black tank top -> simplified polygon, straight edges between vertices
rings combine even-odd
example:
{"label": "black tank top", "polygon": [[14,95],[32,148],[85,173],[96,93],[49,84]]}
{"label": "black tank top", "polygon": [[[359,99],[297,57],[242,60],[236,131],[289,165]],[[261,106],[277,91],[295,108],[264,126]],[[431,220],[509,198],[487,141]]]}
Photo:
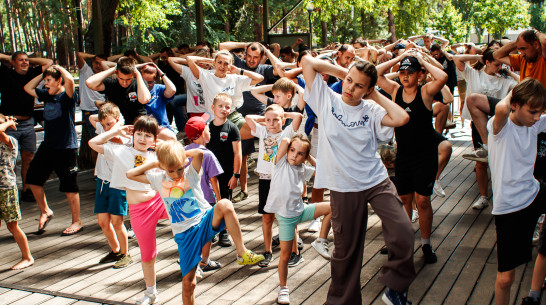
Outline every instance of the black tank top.
{"label": "black tank top", "polygon": [[436,146],[434,139],[434,129],[432,123],[433,112],[431,110],[427,109],[423,101],[421,91],[422,86],[418,86],[417,92],[413,101],[409,103],[404,102],[403,97],[403,92],[404,86],[400,86],[396,95],[395,103],[401,107],[409,114],[410,118],[409,122],[403,126],[395,128],[395,133],[397,145],[397,155],[401,154],[406,156],[427,153],[437,153]]}

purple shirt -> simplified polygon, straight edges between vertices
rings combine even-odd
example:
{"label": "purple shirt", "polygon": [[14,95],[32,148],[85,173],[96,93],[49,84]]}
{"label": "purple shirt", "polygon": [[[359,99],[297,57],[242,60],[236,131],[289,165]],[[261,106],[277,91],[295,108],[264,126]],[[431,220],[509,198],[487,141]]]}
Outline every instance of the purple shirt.
{"label": "purple shirt", "polygon": [[[201,187],[205,198],[209,203],[213,204],[217,203],[216,202],[213,189],[210,180],[211,177],[216,177],[224,172],[219,162],[213,153],[209,150],[203,146],[195,143],[193,143],[185,147],[186,151],[187,150],[198,148],[202,150],[204,154],[203,158],[202,167],[203,172],[201,180]],[[189,158],[188,167],[191,163],[191,158]]]}

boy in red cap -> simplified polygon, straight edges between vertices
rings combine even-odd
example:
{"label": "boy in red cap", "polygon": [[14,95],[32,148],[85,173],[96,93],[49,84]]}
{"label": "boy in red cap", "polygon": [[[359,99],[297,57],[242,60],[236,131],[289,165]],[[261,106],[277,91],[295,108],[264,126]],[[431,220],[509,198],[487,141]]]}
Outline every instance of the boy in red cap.
{"label": "boy in red cap", "polygon": [[[224,172],[218,160],[212,152],[204,146],[210,141],[210,132],[205,120],[211,117],[207,112],[202,116],[196,116],[189,119],[185,126],[185,132],[191,143],[185,147],[186,150],[197,149],[197,148],[203,151],[203,158],[202,165],[203,173],[201,177],[201,187],[203,191],[205,199],[209,202],[211,206],[215,205],[217,201],[221,199],[219,185],[217,176]],[[204,246],[202,252],[202,259],[200,263],[200,268],[205,272],[222,268],[220,263],[209,259],[210,249],[212,241]],[[191,158],[188,164],[188,167],[191,163]]]}

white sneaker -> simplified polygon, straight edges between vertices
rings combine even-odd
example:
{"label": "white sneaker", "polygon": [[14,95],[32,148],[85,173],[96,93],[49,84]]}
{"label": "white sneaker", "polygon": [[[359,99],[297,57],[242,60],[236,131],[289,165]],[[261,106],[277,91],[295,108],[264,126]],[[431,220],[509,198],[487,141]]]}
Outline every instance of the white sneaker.
{"label": "white sneaker", "polygon": [[317,218],[311,221],[308,227],[307,231],[310,232],[319,232],[321,227],[321,219],[322,218],[318,217]]}
{"label": "white sneaker", "polygon": [[278,304],[290,304],[289,295],[289,289],[287,288],[281,288],[279,292],[279,293],[277,301]]}
{"label": "white sneaker", "polygon": [[472,206],[472,208],[477,210],[481,210],[485,208],[489,205],[488,201],[489,201],[488,197],[480,196],[480,197]]}
{"label": "white sneaker", "polygon": [[144,292],[144,296],[140,299],[138,299],[136,300],[136,304],[141,305],[146,305],[153,304],[157,302],[159,302],[158,293],[153,293],[153,294],[146,292]]}
{"label": "white sneaker", "polygon": [[540,237],[541,228],[539,224],[537,222],[533,236],[533,245],[534,245],[538,244]]}
{"label": "white sneaker", "polygon": [[128,240],[129,239],[134,239],[135,237],[135,236],[134,232],[132,228],[129,228],[127,231]]}
{"label": "white sneaker", "polygon": [[434,186],[433,185],[433,190],[434,194],[438,196],[439,197],[445,197],[445,192],[442,187],[439,180],[436,180]]}
{"label": "white sneaker", "polygon": [[482,162],[487,163],[488,163],[488,152],[485,148],[481,147],[473,151],[472,153],[468,154],[463,154],[462,157],[469,160]]}
{"label": "white sneaker", "polygon": [[323,257],[328,260],[332,259],[329,253],[328,242],[324,241],[318,241],[318,239],[311,243],[312,247]]}
{"label": "white sneaker", "polygon": [[412,215],[411,222],[413,223],[417,222],[419,218],[418,211],[419,210],[412,210]]}
{"label": "white sneaker", "polygon": [[202,279],[203,277],[202,272],[202,268],[201,270],[200,266],[197,266],[196,273],[196,278],[198,279]]}

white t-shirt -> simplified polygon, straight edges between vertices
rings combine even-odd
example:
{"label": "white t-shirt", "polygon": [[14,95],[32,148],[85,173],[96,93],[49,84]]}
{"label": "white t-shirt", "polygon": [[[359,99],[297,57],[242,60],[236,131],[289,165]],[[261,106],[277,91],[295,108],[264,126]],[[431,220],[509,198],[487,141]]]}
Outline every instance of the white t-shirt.
{"label": "white t-shirt", "polygon": [[[479,71],[473,68],[465,62],[465,70],[461,72],[467,84],[466,97],[473,93],[477,93],[496,98],[501,99],[507,96],[510,91],[517,83],[512,77],[505,78],[499,75],[490,75],[485,73],[483,69]],[[461,117],[467,120],[471,120],[471,116],[465,101]]]}
{"label": "white t-shirt", "polygon": [[94,75],[92,68],[85,63],[81,70],[79,72],[79,93],[81,102],[80,105],[80,109],[90,111],[98,110],[95,104],[95,101],[105,101],[105,96],[96,91],[89,89],[86,84],[86,80],[90,77]]}
{"label": "white t-shirt", "polygon": [[201,180],[200,172],[199,175],[191,164],[185,170],[184,178],[180,181],[176,182],[169,178],[165,171],[161,170],[157,171],[150,171],[146,172],[146,176],[153,189],[157,191],[161,196],[170,220],[171,220],[173,233],[174,235],[181,233],[194,226],[200,223],[202,217],[207,210],[212,208],[210,204],[205,200],[200,184]]}
{"label": "white t-shirt", "polygon": [[[111,181],[113,165],[113,161],[105,159],[103,154],[98,154],[94,173],[96,177],[104,181]],[[109,144],[126,146],[130,147],[132,144],[132,140],[122,137],[121,136],[122,144],[109,142]],[[98,121],[95,127],[96,134],[101,134],[105,132],[103,126]]]}
{"label": "white t-shirt", "polygon": [[210,110],[213,103],[214,97],[219,93],[227,93],[232,99],[232,103],[231,112],[233,112],[243,104],[243,92],[250,90],[251,79],[249,77],[241,75],[228,74],[223,78],[218,77],[206,70],[199,68],[199,83],[201,84],[203,91],[203,96],[205,100],[205,108]]}
{"label": "white t-shirt", "polygon": [[187,98],[186,107],[188,113],[202,113],[207,112],[211,113],[212,109],[206,109],[205,102],[203,95],[203,90],[200,83],[198,79],[194,76],[189,67],[183,65],[182,68],[181,76],[185,81],[186,86],[187,90]]}
{"label": "white t-shirt", "polygon": [[319,134],[317,154],[317,172],[315,178],[315,188],[325,188],[340,192],[356,192],[369,189],[387,179],[388,175],[386,170],[377,151],[379,141],[386,141],[392,139],[394,128],[381,125],[381,121],[387,113],[381,106],[370,100],[362,100],[358,106],[350,106],[343,102],[340,95],[332,91],[323,80],[321,75],[317,73],[310,92],[308,85],[305,89],[304,98],[308,104],[318,116]]}
{"label": "white t-shirt", "polygon": [[126,172],[131,169],[144,164],[157,161],[157,158],[155,152],[140,152],[132,147],[110,143],[106,143],[104,146],[104,158],[107,160],[113,161],[112,175],[110,187],[122,190],[131,189],[129,190],[148,191],[153,190],[149,184],[137,182],[126,177]]}
{"label": "white t-shirt", "polygon": [[265,126],[256,123],[256,132],[251,132],[252,135],[259,138],[259,148],[257,168],[257,172],[261,174],[261,179],[271,179],[272,170],[274,166],[275,160],[280,143],[283,138],[291,138],[296,132],[293,127],[292,124],[280,132],[275,134],[270,133]]}
{"label": "white t-shirt", "polygon": [[492,214],[499,215],[515,212],[524,209],[532,203],[539,191],[539,182],[534,178],[533,173],[537,152],[537,135],[542,132],[546,131],[546,115],[542,115],[539,121],[530,127],[517,126],[509,118],[506,124],[497,135],[493,135],[493,117],[489,120],[487,125],[488,135],[488,144],[489,164],[491,171],[491,176],[493,196],[493,207]]}
{"label": "white t-shirt", "polygon": [[296,217],[302,214],[304,210],[304,205],[301,196],[305,181],[309,180],[313,175],[315,168],[306,164],[302,164],[295,166],[289,164],[285,154],[274,167],[270,189],[266,204],[263,210],[269,213],[276,213],[283,217],[289,218]]}

